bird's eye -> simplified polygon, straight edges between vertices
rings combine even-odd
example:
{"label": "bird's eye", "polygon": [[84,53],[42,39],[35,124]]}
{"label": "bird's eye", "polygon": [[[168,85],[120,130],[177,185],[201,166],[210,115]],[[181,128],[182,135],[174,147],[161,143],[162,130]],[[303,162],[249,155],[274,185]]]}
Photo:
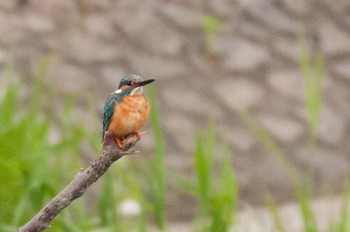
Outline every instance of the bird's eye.
{"label": "bird's eye", "polygon": [[129,86],[133,83],[130,81],[129,81],[125,84]]}

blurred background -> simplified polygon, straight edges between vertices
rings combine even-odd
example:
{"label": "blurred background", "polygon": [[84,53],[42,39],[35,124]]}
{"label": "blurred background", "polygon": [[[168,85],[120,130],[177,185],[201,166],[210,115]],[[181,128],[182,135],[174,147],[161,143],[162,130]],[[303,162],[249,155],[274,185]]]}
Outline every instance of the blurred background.
{"label": "blurred background", "polygon": [[136,146],[142,155],[120,159],[86,194],[55,219],[49,231],[340,231],[350,231],[348,208],[350,191],[347,182],[350,171],[350,2],[345,0],[114,0],[0,0],[0,124],[0,182],[0,215],[1,231],[12,231],[32,217],[43,205],[72,179],[81,167],[86,167],[101,151],[102,110],[106,97],[118,87],[119,80],[126,74],[131,73],[156,80],[153,86],[147,87],[146,95],[152,102],[152,117],[145,130],[151,130]]}

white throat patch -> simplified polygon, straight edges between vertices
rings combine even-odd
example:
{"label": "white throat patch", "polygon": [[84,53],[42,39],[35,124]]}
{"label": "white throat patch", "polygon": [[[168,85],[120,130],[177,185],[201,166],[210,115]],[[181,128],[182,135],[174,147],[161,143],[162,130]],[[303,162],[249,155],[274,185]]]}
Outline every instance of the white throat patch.
{"label": "white throat patch", "polygon": [[114,92],[117,94],[118,94],[122,92],[122,91],[123,90],[119,89]]}
{"label": "white throat patch", "polygon": [[129,94],[132,96],[135,95],[139,95],[143,93],[143,87],[141,86],[138,87],[132,90],[133,91]]}

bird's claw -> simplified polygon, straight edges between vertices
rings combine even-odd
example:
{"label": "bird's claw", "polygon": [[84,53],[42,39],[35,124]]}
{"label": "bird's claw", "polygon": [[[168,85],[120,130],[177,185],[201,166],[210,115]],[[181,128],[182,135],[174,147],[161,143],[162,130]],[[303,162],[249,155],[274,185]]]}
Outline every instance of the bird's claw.
{"label": "bird's claw", "polygon": [[137,136],[139,140],[140,139],[142,135],[143,134],[137,131],[135,132],[134,132],[130,134],[127,136],[125,136],[121,138],[116,137],[115,140],[118,147],[119,148],[123,150],[126,149],[123,146],[122,141],[126,138],[130,136]]}
{"label": "bird's claw", "polygon": [[122,146],[122,141],[118,138],[116,138],[115,140],[117,144],[117,145],[120,149],[124,149],[123,144]]}
{"label": "bird's claw", "polygon": [[141,133],[137,131],[133,133],[135,135],[139,138],[141,138]]}

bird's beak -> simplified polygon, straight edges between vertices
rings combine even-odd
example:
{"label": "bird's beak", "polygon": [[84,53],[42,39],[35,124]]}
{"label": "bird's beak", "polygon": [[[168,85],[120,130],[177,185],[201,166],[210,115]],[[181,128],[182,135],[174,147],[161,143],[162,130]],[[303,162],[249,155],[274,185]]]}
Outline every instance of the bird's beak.
{"label": "bird's beak", "polygon": [[138,86],[144,86],[151,83],[155,81],[155,79],[151,79],[143,81],[142,81],[138,83]]}

